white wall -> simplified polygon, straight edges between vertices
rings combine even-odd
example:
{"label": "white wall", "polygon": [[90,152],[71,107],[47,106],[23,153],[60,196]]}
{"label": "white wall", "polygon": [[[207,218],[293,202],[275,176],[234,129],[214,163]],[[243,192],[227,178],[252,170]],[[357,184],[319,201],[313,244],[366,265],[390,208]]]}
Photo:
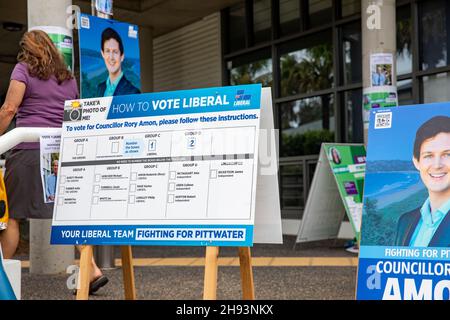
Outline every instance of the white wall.
{"label": "white wall", "polygon": [[153,43],[154,53],[154,70],[153,77],[154,91],[166,91],[217,86],[222,86],[221,49],[220,14],[221,13],[217,12],[199,21],[162,36],[155,38]]}

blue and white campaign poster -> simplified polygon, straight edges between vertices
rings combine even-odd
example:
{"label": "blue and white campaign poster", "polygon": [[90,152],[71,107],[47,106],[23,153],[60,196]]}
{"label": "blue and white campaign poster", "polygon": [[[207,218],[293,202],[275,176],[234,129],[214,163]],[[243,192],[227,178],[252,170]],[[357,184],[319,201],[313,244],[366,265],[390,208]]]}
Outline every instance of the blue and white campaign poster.
{"label": "blue and white campaign poster", "polygon": [[448,300],[450,296],[450,199],[450,103],[435,103],[424,105],[408,106],[371,111],[364,193],[364,201],[358,271],[357,292],[357,299],[372,300]]}
{"label": "blue and white campaign poster", "polygon": [[65,106],[61,140],[59,175],[57,185],[51,239],[51,244],[74,244],[173,245],[252,246],[253,234],[260,120],[261,85],[246,85],[134,95],[66,101]]}
{"label": "blue and white campaign poster", "polygon": [[95,7],[98,12],[109,15],[113,15],[113,1],[111,0],[96,0],[95,3]]}
{"label": "blue and white campaign poster", "polygon": [[112,96],[140,93],[141,84],[140,75],[140,59],[138,29],[136,25],[125,23],[84,14],[80,14],[79,40],[80,54],[80,73],[81,97],[86,98]]}

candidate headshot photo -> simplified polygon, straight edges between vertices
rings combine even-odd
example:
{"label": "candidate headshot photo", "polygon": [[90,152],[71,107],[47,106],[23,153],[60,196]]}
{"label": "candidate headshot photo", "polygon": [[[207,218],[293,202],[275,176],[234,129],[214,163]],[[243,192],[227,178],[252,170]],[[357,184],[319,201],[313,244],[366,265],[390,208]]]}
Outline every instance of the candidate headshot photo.
{"label": "candidate headshot photo", "polygon": [[140,90],[134,86],[125,76],[122,69],[122,64],[124,60],[124,48],[122,40],[119,34],[113,28],[107,28],[102,32],[101,39],[101,54],[104,60],[105,65],[108,71],[108,75],[107,79],[99,84],[97,94],[98,97],[114,96],[130,94],[136,94],[140,93]]}
{"label": "candidate headshot photo", "polygon": [[387,81],[386,73],[381,65],[377,65],[376,68],[377,69],[373,72],[372,73],[372,86],[381,86],[386,85],[386,79]]}
{"label": "candidate headshot photo", "polygon": [[139,47],[138,26],[109,19],[103,19],[98,17],[82,14],[80,17],[79,40],[80,54],[80,75],[81,99],[88,98],[114,96],[133,94],[139,94],[141,86],[140,69],[140,52]]}
{"label": "candidate headshot photo", "polygon": [[400,216],[397,225],[397,229],[395,237],[395,246],[401,246],[424,247],[446,247],[450,246],[450,216],[448,213],[450,209],[450,117],[446,116],[435,116],[422,124],[416,132],[413,148],[412,162],[419,173],[421,180],[425,186],[428,196],[422,205]]}
{"label": "candidate headshot photo", "polygon": [[46,158],[49,158],[49,164],[50,168],[42,167],[44,179],[43,181],[44,183],[44,203],[50,203],[54,202],[56,194],[56,189],[58,174],[58,164],[59,162],[58,157],[58,153],[53,153],[51,154],[47,154]]}
{"label": "candidate headshot photo", "polygon": [[340,164],[342,160],[339,152],[336,148],[332,147],[329,152],[330,152],[329,156],[330,160],[331,160],[336,164]]}

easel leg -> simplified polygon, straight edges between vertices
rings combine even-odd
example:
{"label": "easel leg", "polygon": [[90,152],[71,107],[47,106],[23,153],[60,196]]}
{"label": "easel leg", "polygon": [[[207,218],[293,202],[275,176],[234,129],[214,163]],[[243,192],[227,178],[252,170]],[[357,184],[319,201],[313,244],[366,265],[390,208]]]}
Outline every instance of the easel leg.
{"label": "easel leg", "polygon": [[93,255],[93,246],[89,245],[84,245],[80,247],[80,262],[79,279],[80,287],[77,291],[76,300],[88,300],[89,294],[90,275],[91,271],[91,267]]}
{"label": "easel leg", "polygon": [[132,256],[132,251],[131,246],[121,246],[122,266],[124,283],[125,297],[126,300],[136,300],[136,292],[135,287],[134,274]]}
{"label": "easel leg", "polygon": [[218,265],[218,261],[219,247],[206,247],[205,271],[204,284],[204,289],[203,300],[217,300],[217,287]]}
{"label": "easel leg", "polygon": [[243,300],[254,300],[255,298],[254,285],[252,268],[250,247],[239,247],[239,254],[240,266],[241,280],[242,286]]}

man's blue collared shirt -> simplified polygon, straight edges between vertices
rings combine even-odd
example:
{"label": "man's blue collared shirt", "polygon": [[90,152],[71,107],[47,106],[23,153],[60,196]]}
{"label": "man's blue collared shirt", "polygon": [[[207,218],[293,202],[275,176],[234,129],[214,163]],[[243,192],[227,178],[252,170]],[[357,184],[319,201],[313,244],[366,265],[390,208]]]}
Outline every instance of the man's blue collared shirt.
{"label": "man's blue collared shirt", "polygon": [[54,196],[55,194],[56,188],[56,184],[57,176],[53,174],[47,176],[46,187],[46,194],[47,200],[50,195]]}
{"label": "man's blue collared shirt", "polygon": [[415,230],[410,242],[410,246],[420,247],[424,247],[428,246],[435,232],[446,215],[450,209],[450,199],[445,203],[437,210],[433,213],[431,213],[430,200],[428,198],[423,205],[420,210],[421,214],[421,218]]}
{"label": "man's blue collared shirt", "polygon": [[118,84],[119,83],[123,76],[123,72],[121,72],[117,79],[112,83],[111,82],[109,76],[108,77],[106,83],[106,88],[104,93],[104,97],[111,96],[113,96]]}
{"label": "man's blue collared shirt", "polygon": [[372,76],[372,85],[375,86],[381,86],[385,85],[386,78],[384,74],[382,73],[373,73]]}

